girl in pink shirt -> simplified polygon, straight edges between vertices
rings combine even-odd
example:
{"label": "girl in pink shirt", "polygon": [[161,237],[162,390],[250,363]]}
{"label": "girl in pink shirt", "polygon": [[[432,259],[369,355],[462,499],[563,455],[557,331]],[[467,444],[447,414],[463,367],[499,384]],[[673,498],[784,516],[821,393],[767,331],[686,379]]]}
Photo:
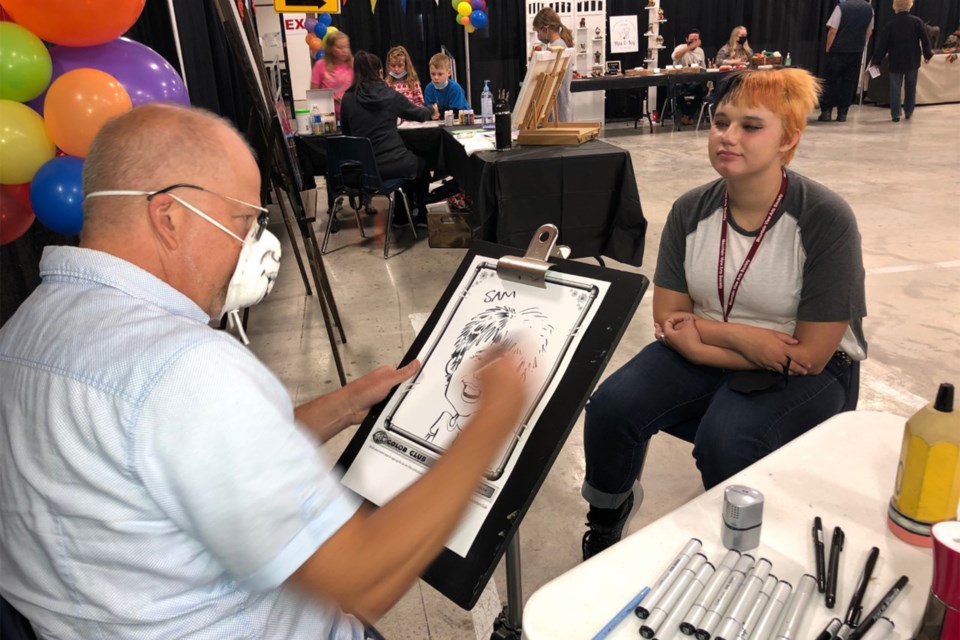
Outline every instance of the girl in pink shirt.
{"label": "girl in pink shirt", "polygon": [[327,36],[324,49],[324,57],[316,62],[313,67],[311,79],[311,89],[332,89],[334,93],[336,119],[340,120],[341,99],[344,93],[353,84],[353,56],[350,48],[349,39],[343,32],[337,31]]}
{"label": "girl in pink shirt", "polygon": [[388,76],[385,78],[387,85],[403,95],[414,104],[418,106],[424,106],[422,89],[418,77],[407,50],[402,46],[396,46],[389,50],[386,57]]}

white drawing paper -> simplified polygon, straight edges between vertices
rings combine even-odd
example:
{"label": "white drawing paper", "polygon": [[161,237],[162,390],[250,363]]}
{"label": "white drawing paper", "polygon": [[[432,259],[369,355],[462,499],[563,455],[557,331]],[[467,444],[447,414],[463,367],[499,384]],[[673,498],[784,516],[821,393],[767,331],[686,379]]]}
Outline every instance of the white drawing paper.
{"label": "white drawing paper", "polygon": [[637,52],[639,49],[639,33],[636,15],[626,15],[624,16],[612,16],[609,18],[610,22],[610,53],[624,53]]}
{"label": "white drawing paper", "polygon": [[507,480],[541,413],[563,377],[584,331],[588,328],[609,286],[607,282],[548,271],[546,288],[501,279],[496,270],[496,260],[477,255],[418,355],[423,367],[415,378],[394,392],[341,481],[344,485],[377,505],[383,505],[421,476],[462,432],[479,403],[479,388],[472,365],[493,345],[513,350],[521,361],[526,382],[536,390],[517,427],[492,464],[447,547],[464,558]]}

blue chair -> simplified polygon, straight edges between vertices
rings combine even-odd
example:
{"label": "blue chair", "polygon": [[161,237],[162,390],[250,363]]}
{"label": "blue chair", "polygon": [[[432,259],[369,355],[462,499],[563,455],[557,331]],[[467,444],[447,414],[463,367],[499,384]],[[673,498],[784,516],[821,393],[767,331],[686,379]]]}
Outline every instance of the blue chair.
{"label": "blue chair", "polygon": [[388,198],[389,204],[384,245],[384,258],[389,258],[389,245],[395,208],[396,192],[402,196],[407,220],[415,240],[417,236],[408,199],[402,188],[406,180],[401,178],[385,180],[381,178],[372,145],[368,138],[345,136],[331,136],[326,139],[327,153],[327,187],[335,200],[329,212],[327,225],[320,253],[326,253],[327,244],[334,225],[335,215],[339,202],[346,196],[354,209],[362,237],[365,237],[359,215],[359,210],[370,197],[376,195],[383,195]]}

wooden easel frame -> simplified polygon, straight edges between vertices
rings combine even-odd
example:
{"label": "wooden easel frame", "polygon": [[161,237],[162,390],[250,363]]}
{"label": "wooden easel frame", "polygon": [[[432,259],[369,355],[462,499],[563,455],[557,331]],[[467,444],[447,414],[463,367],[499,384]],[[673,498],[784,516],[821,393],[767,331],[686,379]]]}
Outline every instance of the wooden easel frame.
{"label": "wooden easel frame", "polygon": [[[556,55],[550,71],[541,73],[534,78],[534,92],[530,107],[526,111],[520,125],[521,130],[533,130],[547,126],[556,126],[559,121],[559,112],[557,103],[558,93],[570,62],[570,56],[565,57],[566,64],[564,64],[565,47],[553,46],[548,49]],[[553,114],[552,123],[550,118]]]}

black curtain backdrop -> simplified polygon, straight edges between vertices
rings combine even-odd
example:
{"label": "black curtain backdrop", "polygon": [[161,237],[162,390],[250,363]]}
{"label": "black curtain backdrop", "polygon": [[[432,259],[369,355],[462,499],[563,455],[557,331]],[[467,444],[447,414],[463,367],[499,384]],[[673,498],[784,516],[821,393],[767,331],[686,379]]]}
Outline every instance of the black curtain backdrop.
{"label": "black curtain backdrop", "polygon": [[[790,52],[794,64],[819,74],[824,61],[825,23],[838,0],[660,0],[668,22],[660,25],[666,48],[660,51],[660,66],[668,65],[670,53],[692,27],[701,30],[706,55],[713,58],[735,25],[747,26],[753,48]],[[455,55],[460,83],[466,82],[466,62],[463,28],[457,24],[450,0],[407,0],[406,13],[398,0],[378,0],[375,12],[371,12],[369,0],[348,0],[341,14],[333,17],[333,24],[349,35],[354,50],[364,49],[383,56],[390,47],[401,43],[410,51],[422,81],[429,81],[427,60],[444,45]],[[228,117],[244,132],[250,126],[252,107],[245,85],[235,68],[212,0],[173,0],[192,104]],[[492,89],[506,88],[515,96],[526,69],[525,6],[523,0],[488,0],[489,26],[469,35],[474,107],[478,107],[484,79],[490,79]],[[76,239],[52,233],[37,223],[21,238],[0,248],[0,325],[4,322],[39,283],[38,264],[44,245],[76,243]],[[126,36],[153,48],[179,70],[167,0],[147,0],[144,12]],[[944,37],[960,25],[960,3],[956,0],[916,0],[913,12],[929,24],[939,26]],[[648,16],[644,0],[608,0],[608,15],[637,15],[640,26],[645,27]],[[627,92],[607,92],[607,118],[630,117],[637,107]],[[871,0],[877,17],[875,34],[894,16],[890,0]],[[642,65],[641,53],[608,55],[608,59],[621,61],[624,69]],[[250,0],[239,0],[250,11]]]}

